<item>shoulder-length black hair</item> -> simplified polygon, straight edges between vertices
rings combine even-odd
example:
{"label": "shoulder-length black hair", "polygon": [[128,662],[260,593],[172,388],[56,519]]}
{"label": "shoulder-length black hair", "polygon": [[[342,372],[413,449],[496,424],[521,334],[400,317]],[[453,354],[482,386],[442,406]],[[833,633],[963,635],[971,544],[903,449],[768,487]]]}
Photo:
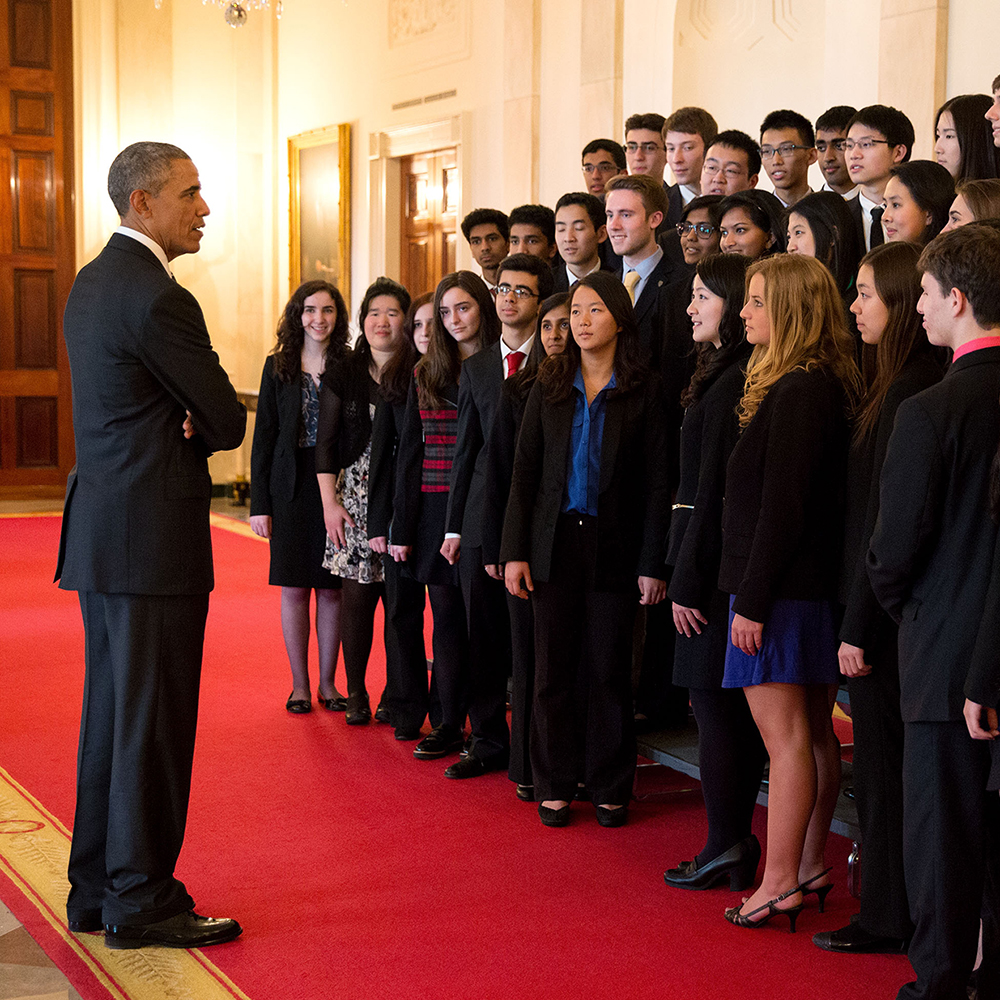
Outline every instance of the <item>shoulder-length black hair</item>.
{"label": "shoulder-length black hair", "polygon": [[740,254],[717,254],[704,257],[697,265],[696,274],[710,291],[724,300],[724,307],[719,326],[720,347],[709,343],[699,344],[696,349],[696,366],[690,383],[681,396],[681,405],[687,408],[701,398],[718,376],[732,364],[749,358],[751,347],[746,340],[744,325],[740,315],[745,299],[746,271],[752,262]]}
{"label": "shoulder-length black hair", "polygon": [[501,330],[493,299],[483,280],[472,272],[463,270],[446,275],[439,283],[433,296],[434,316],[427,353],[417,362],[416,375],[421,404],[431,409],[441,409],[445,401],[442,394],[446,387],[457,382],[462,359],[458,345],[445,329],[439,318],[443,296],[450,290],[457,287],[468,293],[478,304],[480,319],[476,350],[492,345],[499,339]]}
{"label": "shoulder-length black hair", "polygon": [[939,164],[928,160],[913,160],[895,165],[890,171],[890,177],[895,177],[904,185],[919,208],[930,214],[931,219],[917,241],[923,247],[939,234],[948,220],[949,211],[955,196],[954,180],[948,170]]}
{"label": "shoulder-length black hair", "polygon": [[[631,300],[621,281],[610,272],[596,271],[580,279],[570,290],[569,299],[572,333],[572,314],[573,302],[580,289],[589,288],[599,296],[619,327],[614,362],[616,391],[626,391],[641,383],[649,373],[647,354],[640,341]],[[538,370],[538,379],[543,384],[546,401],[558,402],[570,397],[576,372],[580,365],[581,353],[574,336],[570,336],[565,353],[545,358]]]}
{"label": "shoulder-length black hair", "polygon": [[[545,299],[539,306],[533,343],[524,366],[509,379],[513,390],[521,399],[526,395],[537,376],[538,368],[547,356],[541,339],[542,323],[546,315],[556,309],[567,305],[570,297],[570,292],[558,292]],[[567,349],[569,341],[572,337],[567,337]]]}
{"label": "shoulder-length black hair", "polygon": [[334,327],[324,357],[325,367],[329,367],[331,362],[346,355],[349,333],[347,309],[341,294],[335,286],[328,282],[320,280],[303,282],[295,291],[286,304],[277,328],[277,344],[273,350],[275,375],[283,382],[289,382],[298,377],[301,371],[301,353],[305,337],[302,316],[305,299],[320,292],[327,292],[334,302],[336,313]]}
{"label": "shoulder-length black hair", "polygon": [[784,224],[787,233],[791,214],[796,213],[805,219],[810,228],[816,248],[815,257],[826,265],[831,272],[842,294],[847,292],[853,284],[862,250],[853,218],[846,202],[842,196],[830,191],[810,193],[784,211]]}
{"label": "shoulder-length black hair", "polygon": [[381,296],[389,296],[395,298],[399,306],[401,312],[405,314],[409,310],[411,302],[410,295],[406,288],[397,282],[385,276],[380,276],[368,287],[360,305],[358,317],[359,334],[354,346],[354,352],[360,358],[371,359],[371,348],[364,334],[364,324],[374,299]]}
{"label": "shoulder-length black hair", "polygon": [[937,131],[941,114],[947,111],[952,117],[961,156],[959,171],[955,179],[956,183],[966,180],[1000,178],[1000,152],[994,144],[991,124],[985,120],[985,113],[993,104],[992,96],[984,94],[968,94],[954,97],[945,102],[938,110],[935,117],[935,135]]}

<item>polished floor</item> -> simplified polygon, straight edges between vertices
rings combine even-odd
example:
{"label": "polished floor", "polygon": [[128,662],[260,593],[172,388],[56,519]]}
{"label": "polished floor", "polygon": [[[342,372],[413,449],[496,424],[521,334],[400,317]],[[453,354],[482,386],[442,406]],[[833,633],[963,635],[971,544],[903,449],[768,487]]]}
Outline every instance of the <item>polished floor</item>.
{"label": "polished floor", "polygon": [[72,988],[67,980],[5,906],[0,902],[0,1000],[80,1000],[79,994]]}

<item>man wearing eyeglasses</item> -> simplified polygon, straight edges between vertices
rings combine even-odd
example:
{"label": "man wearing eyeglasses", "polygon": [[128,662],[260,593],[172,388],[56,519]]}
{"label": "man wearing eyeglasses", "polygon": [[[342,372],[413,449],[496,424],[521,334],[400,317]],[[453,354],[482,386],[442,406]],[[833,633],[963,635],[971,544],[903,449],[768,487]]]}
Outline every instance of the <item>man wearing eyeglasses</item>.
{"label": "man wearing eyeglasses", "polygon": [[497,267],[496,311],[502,325],[500,341],[463,362],[459,384],[457,441],[450,486],[445,538],[440,553],[451,564],[459,563],[461,584],[466,608],[470,646],[469,716],[473,739],[469,754],[444,770],[447,778],[464,779],[508,767],[510,739],[506,716],[506,683],[511,667],[511,640],[505,588],[498,567],[484,565],[482,544],[487,442],[504,379],[520,370],[526,360],[533,341],[539,303],[552,293],[553,274],[548,262],[535,255],[520,253],[507,256]]}
{"label": "man wearing eyeglasses", "polygon": [[883,212],[884,192],[893,166],[909,160],[915,137],[913,126],[908,117],[897,109],[883,105],[872,105],[857,111],[848,124],[846,150],[847,162],[851,178],[859,187],[859,195],[849,206],[866,251],[885,242],[881,221]]}
{"label": "man wearing eyeglasses", "polygon": [[850,176],[846,160],[847,127],[851,119],[856,113],[856,109],[849,106],[834,106],[820,115],[815,124],[816,136],[816,148],[819,166],[824,178],[823,190],[839,194],[846,199],[857,198],[858,188]]}
{"label": "man wearing eyeglasses", "polygon": [[625,150],[617,141],[600,138],[590,141],[582,150],[582,170],[587,192],[599,198],[604,199],[605,185],[610,179],[621,174],[627,174],[628,170]]}
{"label": "man wearing eyeglasses", "polygon": [[764,168],[774,188],[774,193],[787,209],[812,191],[808,181],[808,169],[816,160],[815,137],[812,124],[806,117],[792,110],[783,109],[772,112],[766,116],[761,126],[761,155]]}
{"label": "man wearing eyeglasses", "polygon": [[701,176],[701,194],[724,196],[757,187],[761,165],[761,158],[758,143],[745,133],[736,129],[721,131],[706,151]]}

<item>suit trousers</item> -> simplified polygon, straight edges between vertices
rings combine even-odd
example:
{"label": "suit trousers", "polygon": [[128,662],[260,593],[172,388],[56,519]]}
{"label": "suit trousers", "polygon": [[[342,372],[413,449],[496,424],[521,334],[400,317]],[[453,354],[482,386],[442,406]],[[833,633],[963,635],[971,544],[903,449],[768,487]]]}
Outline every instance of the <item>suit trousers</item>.
{"label": "suit trousers", "polygon": [[429,712],[427,661],[424,640],[424,615],[426,596],[426,586],[402,574],[400,565],[386,555],[383,559],[385,595],[384,599],[387,622],[385,637],[387,678],[383,700],[394,726],[410,730],[418,730]]}
{"label": "suit trousers", "polygon": [[532,706],[535,680],[534,617],[532,602],[508,594],[507,598],[510,623],[512,654],[512,678],[510,702],[511,711],[510,724],[510,753],[508,773],[510,780],[520,784],[533,785],[533,780],[530,761],[530,739]]}
{"label": "suit trousers", "polygon": [[915,925],[908,956],[918,979],[900,988],[896,1000],[963,1000],[976,957],[990,825],[995,832],[999,801],[985,791],[989,765],[989,749],[985,742],[971,740],[964,721],[905,722],[903,767],[904,823],[904,864],[911,917]]}
{"label": "suit trousers", "polygon": [[482,547],[472,547],[462,550],[459,562],[461,584],[466,608],[470,649],[469,702],[468,710],[473,739],[471,754],[481,759],[502,758],[505,764],[509,753],[510,739],[506,711],[507,680],[511,669],[511,639],[504,584],[492,578],[485,572]]}
{"label": "suit trousers", "polygon": [[70,920],[101,918],[105,924],[141,925],[165,919],[192,908],[194,902],[173,874],[184,836],[190,788],[205,624],[209,602],[209,594],[164,596],[82,592],[78,593],[84,622],[86,671],[78,759],[77,798],[69,866],[70,892],[66,908]]}
{"label": "suit trousers", "polygon": [[595,589],[597,519],[575,513],[560,514],[556,528],[549,582],[534,582],[535,656],[535,687],[530,744],[530,756],[537,800],[572,800],[581,777],[594,804],[628,805],[635,776],[636,750],[631,692],[631,654],[638,591],[616,592]]}
{"label": "suit trousers", "polygon": [[433,616],[433,678],[431,694],[431,725],[438,725],[434,703],[435,697],[440,703],[440,724],[459,729],[464,728],[468,702],[469,648],[465,617],[465,610],[460,587],[448,584],[428,584],[427,588]]}
{"label": "suit trousers", "polygon": [[871,675],[848,679],[854,739],[853,775],[862,845],[862,877],[859,925],[874,936],[909,939],[913,931],[906,891],[903,858],[903,755],[904,729],[901,714],[896,629],[892,627],[882,641],[866,652],[866,660],[874,665]]}

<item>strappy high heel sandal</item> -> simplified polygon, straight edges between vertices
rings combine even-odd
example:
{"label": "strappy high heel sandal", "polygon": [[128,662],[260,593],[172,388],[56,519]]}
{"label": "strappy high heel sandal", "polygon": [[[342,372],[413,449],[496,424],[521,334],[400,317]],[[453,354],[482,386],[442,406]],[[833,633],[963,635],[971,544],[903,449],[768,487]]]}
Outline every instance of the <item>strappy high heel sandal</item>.
{"label": "strappy high heel sandal", "polygon": [[[780,908],[776,904],[801,890],[799,886],[795,887],[768,901],[747,914],[742,914],[740,906],[730,908],[725,911],[725,917],[729,922],[741,927],[752,928],[760,928],[776,915],[788,916],[790,925],[790,933],[795,933],[797,917],[803,908],[803,903],[787,908]],[[765,915],[757,919],[753,919],[755,915],[766,911]]]}
{"label": "strappy high heel sandal", "polygon": [[824,913],[825,903],[825,899],[833,887],[832,882],[815,888],[808,888],[812,883],[827,875],[832,871],[832,866],[801,883],[797,888],[802,892],[804,897],[810,894],[816,894],[818,898],[818,908],[820,913]]}

